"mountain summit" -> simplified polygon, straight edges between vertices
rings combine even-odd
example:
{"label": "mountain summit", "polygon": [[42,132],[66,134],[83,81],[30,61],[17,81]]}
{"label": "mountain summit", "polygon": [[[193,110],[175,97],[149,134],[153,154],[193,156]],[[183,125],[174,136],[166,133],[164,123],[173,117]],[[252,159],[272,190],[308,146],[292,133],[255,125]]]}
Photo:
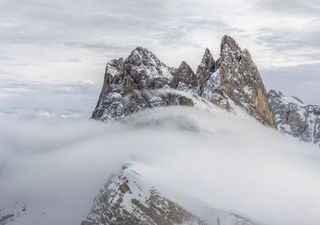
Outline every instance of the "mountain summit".
{"label": "mountain summit", "polygon": [[107,63],[103,87],[96,107],[91,118],[103,121],[123,119],[132,114],[148,108],[161,107],[172,105],[180,105],[195,106],[194,99],[173,90],[182,91],[207,100],[216,105],[230,111],[235,111],[237,107],[241,107],[260,122],[271,127],[275,127],[274,117],[268,102],[266,91],[262,80],[256,66],[251,58],[249,51],[245,49],[241,49],[234,39],[228,36],[222,37],[220,57],[215,61],[209,49],[207,48],[195,74],[191,68],[186,62],[182,62],[179,68],[172,68],[161,62],[153,53],[146,49],[141,47],[135,48],[125,60],[121,58],[113,60]]}

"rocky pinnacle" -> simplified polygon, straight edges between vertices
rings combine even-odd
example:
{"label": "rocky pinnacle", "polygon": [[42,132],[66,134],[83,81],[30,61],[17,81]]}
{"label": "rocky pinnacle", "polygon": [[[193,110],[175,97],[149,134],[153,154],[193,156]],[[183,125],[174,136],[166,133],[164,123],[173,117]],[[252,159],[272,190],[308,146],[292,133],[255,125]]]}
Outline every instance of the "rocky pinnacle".
{"label": "rocky pinnacle", "polygon": [[[268,102],[266,91],[258,70],[252,59],[248,50],[242,50],[236,42],[230,36],[223,36],[221,44],[220,57],[215,61],[209,49],[205,50],[202,60],[195,74],[187,62],[182,62],[179,68],[172,68],[161,62],[153,53],[146,49],[141,47],[134,49],[128,57],[124,60],[122,58],[113,60],[107,63],[104,82],[98,102],[92,116],[93,119],[104,121],[115,120],[120,120],[125,118],[133,113],[149,108],[161,107],[173,105],[184,105],[191,106],[195,105],[194,100],[176,92],[170,92],[170,90],[177,90],[191,94],[205,99],[229,111],[233,111],[233,105],[243,108],[252,116],[262,123],[271,127],[275,127],[274,117]],[[168,90],[165,92],[159,92],[159,90]]]}

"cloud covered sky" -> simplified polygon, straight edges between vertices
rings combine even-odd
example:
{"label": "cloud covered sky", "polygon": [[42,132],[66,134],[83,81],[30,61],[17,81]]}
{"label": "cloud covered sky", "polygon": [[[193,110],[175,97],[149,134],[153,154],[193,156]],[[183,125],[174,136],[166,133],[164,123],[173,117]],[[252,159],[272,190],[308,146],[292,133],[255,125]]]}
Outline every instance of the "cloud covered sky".
{"label": "cloud covered sky", "polygon": [[168,65],[177,67],[183,59],[195,69],[201,58],[205,47],[209,47],[217,59],[221,37],[226,34],[235,38],[242,47],[249,49],[264,78],[267,88],[276,88],[300,97],[308,103],[320,103],[319,79],[320,53],[320,2],[316,0],[299,1],[295,0],[227,0],[223,1],[209,0],[194,1],[190,0],[132,0],[128,1],[108,0],[45,0],[0,0],[0,77],[23,80],[68,81],[91,80],[97,83],[101,83],[105,63],[112,58],[128,55],[131,50],[137,46],[143,46],[151,50]]}

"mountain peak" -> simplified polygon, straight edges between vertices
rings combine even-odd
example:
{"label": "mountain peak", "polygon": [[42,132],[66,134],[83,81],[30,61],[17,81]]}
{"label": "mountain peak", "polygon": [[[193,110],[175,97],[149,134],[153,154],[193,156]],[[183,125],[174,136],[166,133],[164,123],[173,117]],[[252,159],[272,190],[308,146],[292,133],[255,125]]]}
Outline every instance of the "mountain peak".
{"label": "mountain peak", "polygon": [[162,63],[161,62],[152,52],[145,48],[141,47],[136,47],[131,53],[126,60],[127,64],[130,63],[128,64],[139,66],[143,65],[148,66],[161,66]]}
{"label": "mountain peak", "polygon": [[221,43],[221,47],[220,49],[221,53],[225,51],[223,50],[239,51],[241,51],[241,49],[238,44],[232,37],[226,35],[222,38]]}
{"label": "mountain peak", "polygon": [[201,77],[201,82],[203,82],[209,79],[210,75],[215,72],[216,68],[216,63],[209,49],[207,48],[206,48],[200,64],[199,65],[197,69],[196,75],[199,77]]}
{"label": "mountain peak", "polygon": [[247,110],[247,112],[268,126],[275,127],[274,117],[269,104],[266,91],[258,69],[254,63],[248,50],[242,50],[235,40],[228,36],[224,36],[222,39],[221,48],[221,61],[219,64],[220,84],[220,88],[225,92],[227,96],[237,104]]}
{"label": "mountain peak", "polygon": [[[150,94],[150,90],[165,88],[175,89],[196,95],[210,101],[215,104],[232,112],[232,105],[237,105],[243,108],[251,115],[261,122],[269,126],[274,127],[274,119],[267,100],[266,93],[261,77],[247,50],[242,50],[236,42],[230,36],[223,36],[222,41],[219,63],[216,63],[209,49],[205,49],[204,54],[195,74],[189,65],[184,61],[180,64],[179,68],[170,68],[160,61],[153,53],[146,49],[141,47],[134,49],[124,62],[118,60],[108,64],[108,82],[105,82],[98,104],[92,118],[104,120],[124,118],[123,117],[132,113],[157,106],[175,105],[187,102],[187,105],[193,105],[189,101],[182,100],[184,97],[174,94],[155,98],[154,93],[150,95],[144,94],[147,90]],[[128,103],[127,98],[135,99]]]}
{"label": "mountain peak", "polygon": [[204,55],[208,55],[212,53],[210,51],[209,48],[206,48],[205,51]]}
{"label": "mountain peak", "polygon": [[192,71],[192,70],[188,63],[184,61],[182,61],[179,67],[179,69],[187,69]]}

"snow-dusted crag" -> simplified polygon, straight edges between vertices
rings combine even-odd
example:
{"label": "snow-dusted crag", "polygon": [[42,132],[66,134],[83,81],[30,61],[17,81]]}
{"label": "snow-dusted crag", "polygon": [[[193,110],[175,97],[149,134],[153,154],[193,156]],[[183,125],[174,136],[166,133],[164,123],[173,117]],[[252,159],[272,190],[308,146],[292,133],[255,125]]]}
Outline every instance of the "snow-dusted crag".
{"label": "snow-dusted crag", "polygon": [[150,52],[146,49],[139,47],[132,51],[130,55],[124,62],[122,58],[115,60],[113,60],[107,64],[106,69],[104,82],[97,106],[93,113],[92,118],[104,121],[121,119],[133,113],[138,112],[144,109],[172,105],[193,105],[192,100],[178,94],[174,94],[169,92],[161,93],[153,90],[162,89],[169,89],[172,84],[173,78],[173,74],[179,74],[184,68],[175,69],[171,68],[160,62],[153,53]]}
{"label": "snow-dusted crag", "polygon": [[119,175],[111,177],[104,187],[96,197],[91,211],[81,225],[122,225],[126,224],[131,225],[135,224],[144,225],[177,225],[179,224],[190,225],[254,225],[254,223],[247,219],[235,214],[213,209],[210,214],[210,218],[203,218],[164,196],[154,187],[144,180],[142,176],[130,165],[124,167]]}
{"label": "snow-dusted crag", "polygon": [[[178,93],[168,91],[174,89],[189,93],[195,96],[199,96],[208,100],[213,103],[230,111],[234,111],[232,105],[237,105],[243,108],[251,115],[264,124],[271,127],[275,127],[274,118],[270,108],[263,83],[257,68],[253,62],[247,49],[242,50],[236,42],[230,37],[226,36],[222,38],[220,57],[216,62],[210,52],[207,48],[200,64],[195,74],[186,62],[182,62],[178,69],[169,67],[163,63],[152,53],[146,49],[139,47],[132,51],[130,55],[124,60],[121,58],[113,60],[107,64],[106,69],[104,83],[96,108],[91,118],[104,121],[121,119],[147,108],[161,107],[172,105],[182,105],[193,106],[194,103],[192,99]],[[158,90],[168,90],[165,93]]]}
{"label": "snow-dusted crag", "polygon": [[232,38],[226,36],[222,38],[219,66],[220,89],[231,99],[238,105],[242,106],[247,112],[261,122],[275,128],[274,117],[269,105],[265,88],[257,68],[253,61],[249,52],[247,49],[242,50]]}
{"label": "snow-dusted crag", "polygon": [[305,105],[301,100],[296,97],[291,96],[287,96],[280,92],[274,90],[270,90],[268,94],[269,101],[276,118],[276,122],[278,129],[284,133],[292,136],[297,138],[301,141],[306,142],[310,142],[316,144],[320,147],[320,106],[316,105]]}

